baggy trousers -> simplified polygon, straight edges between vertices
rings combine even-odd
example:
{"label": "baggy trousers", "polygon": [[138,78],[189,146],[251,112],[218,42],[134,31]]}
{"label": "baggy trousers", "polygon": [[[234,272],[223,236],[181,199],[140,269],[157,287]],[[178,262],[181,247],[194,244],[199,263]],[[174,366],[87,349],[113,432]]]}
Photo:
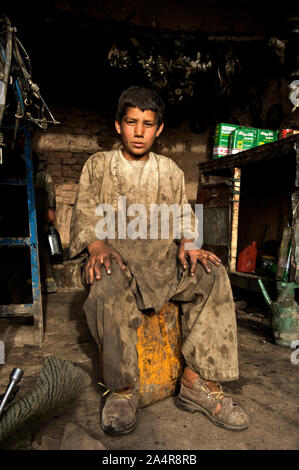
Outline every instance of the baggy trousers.
{"label": "baggy trousers", "polygon": [[[198,264],[193,277],[186,271],[182,270],[179,284],[171,300],[180,301],[186,330],[182,348],[182,352],[187,366],[206,380],[224,382],[238,379],[237,329],[234,305],[230,282],[224,266],[217,267],[211,264],[211,273],[207,273],[201,264]],[[105,384],[112,391],[118,390],[131,386],[138,387],[139,379],[137,344],[137,330],[142,321],[142,312],[137,306],[136,297],[130,287],[130,275],[113,262],[112,269],[112,274],[108,275],[102,268],[102,279],[94,282],[90,289],[89,294],[83,306],[91,334],[102,351],[103,365],[103,376]]]}

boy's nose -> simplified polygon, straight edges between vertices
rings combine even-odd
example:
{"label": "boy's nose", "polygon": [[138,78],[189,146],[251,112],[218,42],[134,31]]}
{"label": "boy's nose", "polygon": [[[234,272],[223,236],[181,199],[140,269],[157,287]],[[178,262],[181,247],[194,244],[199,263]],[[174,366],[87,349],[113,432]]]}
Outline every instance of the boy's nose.
{"label": "boy's nose", "polygon": [[142,137],[144,132],[143,130],[143,126],[140,124],[141,125],[136,124],[135,129],[135,136],[138,137]]}

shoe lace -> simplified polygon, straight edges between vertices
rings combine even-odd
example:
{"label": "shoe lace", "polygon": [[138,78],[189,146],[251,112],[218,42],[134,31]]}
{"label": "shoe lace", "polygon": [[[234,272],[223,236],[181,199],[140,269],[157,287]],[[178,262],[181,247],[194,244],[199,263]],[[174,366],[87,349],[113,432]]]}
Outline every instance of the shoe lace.
{"label": "shoe lace", "polygon": [[106,394],[110,393],[110,396],[114,396],[130,398],[132,397],[132,393],[122,394],[124,393],[119,393],[115,391],[111,391],[106,385],[100,382],[98,382],[98,384],[107,389],[106,390],[102,395],[103,396],[108,395]]}
{"label": "shoe lace", "polygon": [[203,382],[201,385],[201,389],[210,396],[213,396],[217,401],[223,399],[225,395],[224,393],[221,385],[217,383],[217,387],[219,387],[219,390],[215,391],[211,391],[211,389]]}

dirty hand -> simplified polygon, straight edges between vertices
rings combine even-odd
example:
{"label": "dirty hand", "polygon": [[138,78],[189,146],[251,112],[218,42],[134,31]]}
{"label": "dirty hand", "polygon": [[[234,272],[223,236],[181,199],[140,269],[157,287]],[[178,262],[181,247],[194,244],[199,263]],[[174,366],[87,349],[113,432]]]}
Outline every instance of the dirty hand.
{"label": "dirty hand", "polygon": [[180,245],[178,256],[179,260],[180,260],[184,270],[190,267],[190,275],[193,276],[198,261],[202,264],[208,274],[212,271],[209,266],[209,262],[212,262],[215,266],[219,267],[221,264],[221,260],[217,256],[210,252],[202,249],[196,249],[194,244],[195,249],[185,249],[185,243],[195,243],[191,240],[182,239]]}
{"label": "dirty hand", "polygon": [[94,280],[100,280],[102,276],[101,275],[101,267],[103,264],[108,275],[112,273],[111,261],[114,259],[124,271],[125,267],[120,256],[118,252],[105,245],[105,243],[101,241],[96,241],[92,243],[87,247],[89,252],[90,256],[86,264],[85,269],[85,276],[87,284],[93,284]]}

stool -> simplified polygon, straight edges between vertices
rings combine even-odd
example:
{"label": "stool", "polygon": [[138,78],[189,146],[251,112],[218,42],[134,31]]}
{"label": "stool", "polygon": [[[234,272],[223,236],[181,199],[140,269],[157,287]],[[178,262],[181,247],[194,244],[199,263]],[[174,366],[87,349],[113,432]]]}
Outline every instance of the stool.
{"label": "stool", "polygon": [[139,361],[140,377],[140,406],[143,407],[169,396],[173,395],[177,392],[179,381],[183,371],[184,363],[183,357],[181,353],[182,341],[182,334],[181,319],[179,307],[176,303],[169,301],[163,307],[160,312],[156,314],[153,310],[148,310],[142,314],[142,324],[137,331],[138,339],[137,348]]}
{"label": "stool", "polygon": [[[168,301],[157,314],[154,310],[147,310],[142,312],[142,323],[137,332],[138,341],[137,342],[138,362],[140,373],[140,401],[139,406],[143,407],[174,394],[178,392],[179,381],[183,372],[184,364],[184,359],[181,353],[182,341],[182,336],[181,315],[179,307],[175,302]],[[103,376],[103,361],[102,350],[99,348],[99,355],[100,375]]]}

